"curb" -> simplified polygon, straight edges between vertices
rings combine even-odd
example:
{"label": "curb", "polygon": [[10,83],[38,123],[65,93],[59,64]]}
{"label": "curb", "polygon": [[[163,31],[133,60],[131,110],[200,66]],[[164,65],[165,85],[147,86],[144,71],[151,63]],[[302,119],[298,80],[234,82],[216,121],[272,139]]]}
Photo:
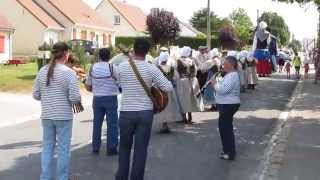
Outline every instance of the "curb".
{"label": "curb", "polygon": [[269,135],[272,137],[269,141],[260,164],[258,168],[258,173],[255,179],[262,180],[278,180],[278,172],[281,167],[286,148],[286,144],[289,134],[291,126],[287,123],[293,110],[293,106],[297,98],[301,92],[303,85],[303,81],[299,80],[294,90],[289,102],[286,105],[284,111],[280,115],[276,124],[276,126],[273,131]]}

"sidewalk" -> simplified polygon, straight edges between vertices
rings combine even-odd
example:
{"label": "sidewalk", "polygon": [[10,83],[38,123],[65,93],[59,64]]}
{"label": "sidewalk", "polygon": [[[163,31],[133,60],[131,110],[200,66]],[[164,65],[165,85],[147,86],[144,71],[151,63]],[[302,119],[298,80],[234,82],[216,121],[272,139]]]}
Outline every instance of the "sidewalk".
{"label": "sidewalk", "polygon": [[320,85],[314,85],[312,80],[302,81],[302,87],[301,91],[298,95],[293,105],[293,109],[287,122],[287,126],[289,127],[289,132],[288,136],[286,140],[286,148],[281,166],[279,170],[278,180],[320,180],[319,166],[320,168],[320,133]]}

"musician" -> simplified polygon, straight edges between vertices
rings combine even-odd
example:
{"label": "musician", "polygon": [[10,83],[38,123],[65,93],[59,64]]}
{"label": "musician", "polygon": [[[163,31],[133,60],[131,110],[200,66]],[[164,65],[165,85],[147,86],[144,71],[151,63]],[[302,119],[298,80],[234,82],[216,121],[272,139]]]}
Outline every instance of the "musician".
{"label": "musician", "polygon": [[183,118],[183,123],[192,123],[192,112],[199,112],[200,110],[200,103],[196,96],[200,91],[200,89],[198,81],[196,77],[197,69],[197,67],[194,61],[190,58],[191,56],[192,49],[189,47],[185,46],[180,50],[181,56],[177,61],[176,69],[179,75],[179,78],[177,82],[177,92],[179,101],[179,105],[181,108],[181,110]]}
{"label": "musician", "polygon": [[106,116],[107,130],[107,155],[112,156],[118,153],[117,147],[118,149],[118,111],[117,113],[118,106],[118,102],[117,97],[118,93],[118,86],[115,77],[115,66],[107,62],[110,60],[110,50],[106,48],[99,49],[99,62],[93,64],[88,73],[87,78],[85,82],[85,86],[87,90],[93,93],[93,124],[92,147],[92,152],[94,155],[98,155],[100,151],[101,141],[101,134],[103,122]]}
{"label": "musician", "polygon": [[236,155],[235,142],[235,137],[233,129],[233,116],[238,110],[240,106],[240,81],[238,72],[237,67],[238,69],[238,63],[236,58],[232,56],[228,56],[225,60],[223,67],[226,74],[222,80],[218,82],[214,79],[212,80],[212,84],[216,92],[216,98],[217,108],[219,112],[219,130],[223,148],[223,151],[220,158],[224,160],[234,160]]}
{"label": "musician", "polygon": [[[182,120],[182,117],[180,113],[178,104],[177,99],[177,95],[175,91],[173,91],[168,93],[168,99],[169,101],[167,107],[160,113],[155,115],[154,119],[158,122],[161,122],[162,126],[160,132],[160,133],[164,134],[171,133],[171,130],[168,124],[170,122],[176,122]],[[161,52],[159,57],[158,60],[158,67],[170,82],[174,85],[176,84],[176,80],[178,79],[178,75],[176,72],[174,67],[168,62],[169,58],[169,53],[167,52]]]}

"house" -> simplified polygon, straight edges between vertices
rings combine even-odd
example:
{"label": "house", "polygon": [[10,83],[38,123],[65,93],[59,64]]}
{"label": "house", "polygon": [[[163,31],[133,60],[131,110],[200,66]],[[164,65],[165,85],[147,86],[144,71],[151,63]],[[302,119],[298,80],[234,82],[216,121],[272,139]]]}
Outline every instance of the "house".
{"label": "house", "polygon": [[60,41],[67,41],[75,39],[88,40],[92,41],[99,47],[108,46],[115,43],[114,31],[110,25],[99,17],[96,12],[81,0],[5,0],[1,0],[0,11],[16,29],[12,37],[13,41],[13,54],[17,56],[26,56],[38,54],[38,47],[45,42],[51,44]]}
{"label": "house", "polygon": [[65,28],[62,39],[67,41],[76,39],[93,41],[97,47],[104,47],[112,45],[115,43],[115,32],[110,24],[99,16],[96,12],[85,3],[81,0],[32,0],[35,2],[50,15]]}
{"label": "house", "polygon": [[31,0],[1,0],[0,12],[3,16],[7,18],[10,23],[15,27],[15,32],[12,36],[12,42],[13,54],[21,56],[37,54],[39,45],[46,41],[48,42],[50,41],[54,42],[59,40],[64,27],[59,24],[50,16],[34,2]]}
{"label": "house", "polygon": [[116,36],[145,36],[146,34],[146,21],[147,17],[146,15],[139,7],[135,6],[129,4],[124,1],[114,0],[102,0],[97,6],[95,10],[106,22],[112,22],[112,28],[117,31],[116,32]]}
{"label": "house", "polygon": [[187,37],[194,37],[201,36],[205,37],[207,35],[203,33],[192,27],[192,25],[185,23],[179,20],[178,19],[179,23],[181,32],[179,34],[180,36]]}
{"label": "house", "polygon": [[3,16],[0,15],[0,64],[4,63],[11,59],[12,59],[12,34],[13,34],[15,29],[14,28],[10,22]]}

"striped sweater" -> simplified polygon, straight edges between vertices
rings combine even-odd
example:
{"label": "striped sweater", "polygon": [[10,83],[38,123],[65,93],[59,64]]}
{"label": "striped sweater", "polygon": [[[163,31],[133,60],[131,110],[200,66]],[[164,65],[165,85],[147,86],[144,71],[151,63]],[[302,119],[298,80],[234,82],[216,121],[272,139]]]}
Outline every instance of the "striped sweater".
{"label": "striped sweater", "polygon": [[[128,61],[120,64],[117,70],[117,79],[122,89],[122,98],[120,106],[120,111],[136,111],[153,110],[153,104],[151,100],[148,96],[140,83],[136,77]],[[141,75],[148,87],[154,85],[164,91],[172,91],[173,89],[171,82],[167,80],[167,79],[157,67],[145,61],[135,60],[134,61]]]}
{"label": "striped sweater", "polygon": [[73,70],[62,64],[57,64],[54,70],[53,77],[51,81],[49,86],[46,85],[48,68],[48,65],[43,67],[39,72],[36,78],[35,83],[33,89],[33,95],[34,99],[41,101],[41,119],[58,120],[72,120],[73,118],[72,104],[80,102],[81,100],[79,85],[76,74]]}

